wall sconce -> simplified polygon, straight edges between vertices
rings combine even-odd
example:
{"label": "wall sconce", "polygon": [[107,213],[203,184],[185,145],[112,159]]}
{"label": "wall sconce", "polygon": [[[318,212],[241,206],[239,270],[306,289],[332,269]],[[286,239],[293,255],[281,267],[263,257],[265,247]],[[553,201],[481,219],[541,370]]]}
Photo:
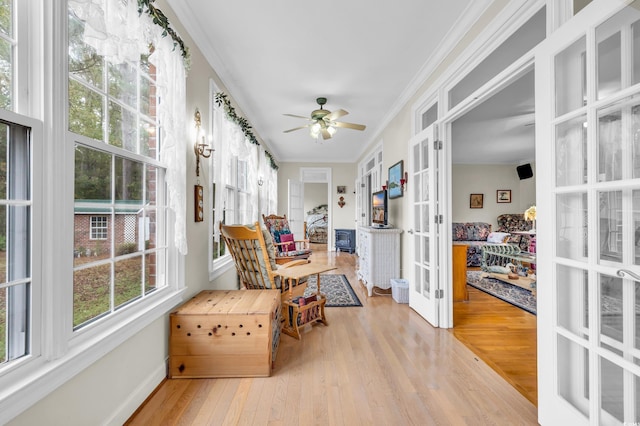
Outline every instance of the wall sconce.
{"label": "wall sconce", "polygon": [[203,142],[199,143],[201,123],[201,116],[199,111],[197,107],[195,112],[194,117],[196,128],[196,140],[194,144],[194,151],[196,158],[196,176],[200,177],[199,176],[200,158],[201,155],[204,158],[209,158],[214,150],[205,143],[204,142],[205,139],[203,135],[201,141]]}
{"label": "wall sconce", "polygon": [[400,179],[400,183],[403,193],[406,189],[405,187],[408,180],[408,174],[406,171],[404,174],[404,178],[402,178]]}

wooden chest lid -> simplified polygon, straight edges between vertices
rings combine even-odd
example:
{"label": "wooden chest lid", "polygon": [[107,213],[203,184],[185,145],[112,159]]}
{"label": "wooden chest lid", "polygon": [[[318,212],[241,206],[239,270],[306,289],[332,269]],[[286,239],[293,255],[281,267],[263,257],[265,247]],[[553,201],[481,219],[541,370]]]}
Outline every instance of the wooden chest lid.
{"label": "wooden chest lid", "polygon": [[281,296],[280,291],[276,290],[206,290],[199,293],[191,299],[179,307],[172,315],[203,315],[222,314],[245,315],[268,314],[273,311],[274,307],[279,301]]}

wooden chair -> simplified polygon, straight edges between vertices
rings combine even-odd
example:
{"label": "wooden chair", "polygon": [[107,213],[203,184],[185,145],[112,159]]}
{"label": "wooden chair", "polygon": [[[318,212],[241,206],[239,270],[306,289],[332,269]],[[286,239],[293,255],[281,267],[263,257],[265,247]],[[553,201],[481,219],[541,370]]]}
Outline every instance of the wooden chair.
{"label": "wooden chair", "polygon": [[266,229],[270,232],[276,251],[276,264],[283,264],[295,260],[308,259],[312,252],[309,243],[309,239],[295,239],[291,241],[282,242],[283,235],[292,235],[286,216],[271,215],[267,216],[263,215],[263,219]]}
{"label": "wooden chair", "polygon": [[[326,297],[320,292],[320,273],[336,268],[328,265],[311,265],[307,259],[301,259],[282,265],[275,264],[275,249],[270,233],[256,222],[253,227],[238,225],[220,225],[220,232],[233,258],[240,281],[242,286],[249,290],[258,289],[280,289],[283,312],[283,332],[299,339],[300,335],[299,328],[304,324],[320,322],[327,325],[324,309],[326,302]],[[304,297],[304,292],[307,286],[306,278],[317,273],[317,291],[312,296]],[[286,279],[281,275],[287,275]]]}

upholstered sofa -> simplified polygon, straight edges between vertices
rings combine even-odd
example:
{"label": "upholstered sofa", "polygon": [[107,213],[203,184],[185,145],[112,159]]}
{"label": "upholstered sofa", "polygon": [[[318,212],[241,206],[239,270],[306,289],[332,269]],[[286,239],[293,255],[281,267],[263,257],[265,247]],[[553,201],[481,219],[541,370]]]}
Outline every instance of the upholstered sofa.
{"label": "upholstered sofa", "polygon": [[487,239],[491,231],[491,224],[484,222],[474,222],[460,223],[454,222],[452,225],[452,239],[454,244],[465,244],[468,246],[467,251],[467,266],[480,266],[482,257],[482,246],[487,243]]}
{"label": "upholstered sofa", "polygon": [[528,251],[531,237],[527,235],[514,235],[513,232],[524,231],[528,231],[532,229],[533,225],[533,221],[528,221],[524,219],[524,214],[502,214],[497,217],[497,221],[498,227],[497,232],[511,233],[507,241],[509,243],[517,245],[522,251]]}

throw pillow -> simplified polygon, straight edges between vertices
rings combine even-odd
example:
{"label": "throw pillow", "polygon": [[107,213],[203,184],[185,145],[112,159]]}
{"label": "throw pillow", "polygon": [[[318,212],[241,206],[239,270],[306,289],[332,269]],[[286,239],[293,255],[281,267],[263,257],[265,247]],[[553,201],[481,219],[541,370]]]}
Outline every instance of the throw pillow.
{"label": "throw pillow", "polygon": [[294,235],[292,234],[281,234],[280,237],[280,242],[283,243],[289,243],[284,245],[280,247],[282,247],[282,251],[294,251],[296,250],[296,246],[294,240]]}
{"label": "throw pillow", "polygon": [[488,237],[487,240],[488,243],[505,243],[510,235],[510,233],[502,232],[491,232]]}

